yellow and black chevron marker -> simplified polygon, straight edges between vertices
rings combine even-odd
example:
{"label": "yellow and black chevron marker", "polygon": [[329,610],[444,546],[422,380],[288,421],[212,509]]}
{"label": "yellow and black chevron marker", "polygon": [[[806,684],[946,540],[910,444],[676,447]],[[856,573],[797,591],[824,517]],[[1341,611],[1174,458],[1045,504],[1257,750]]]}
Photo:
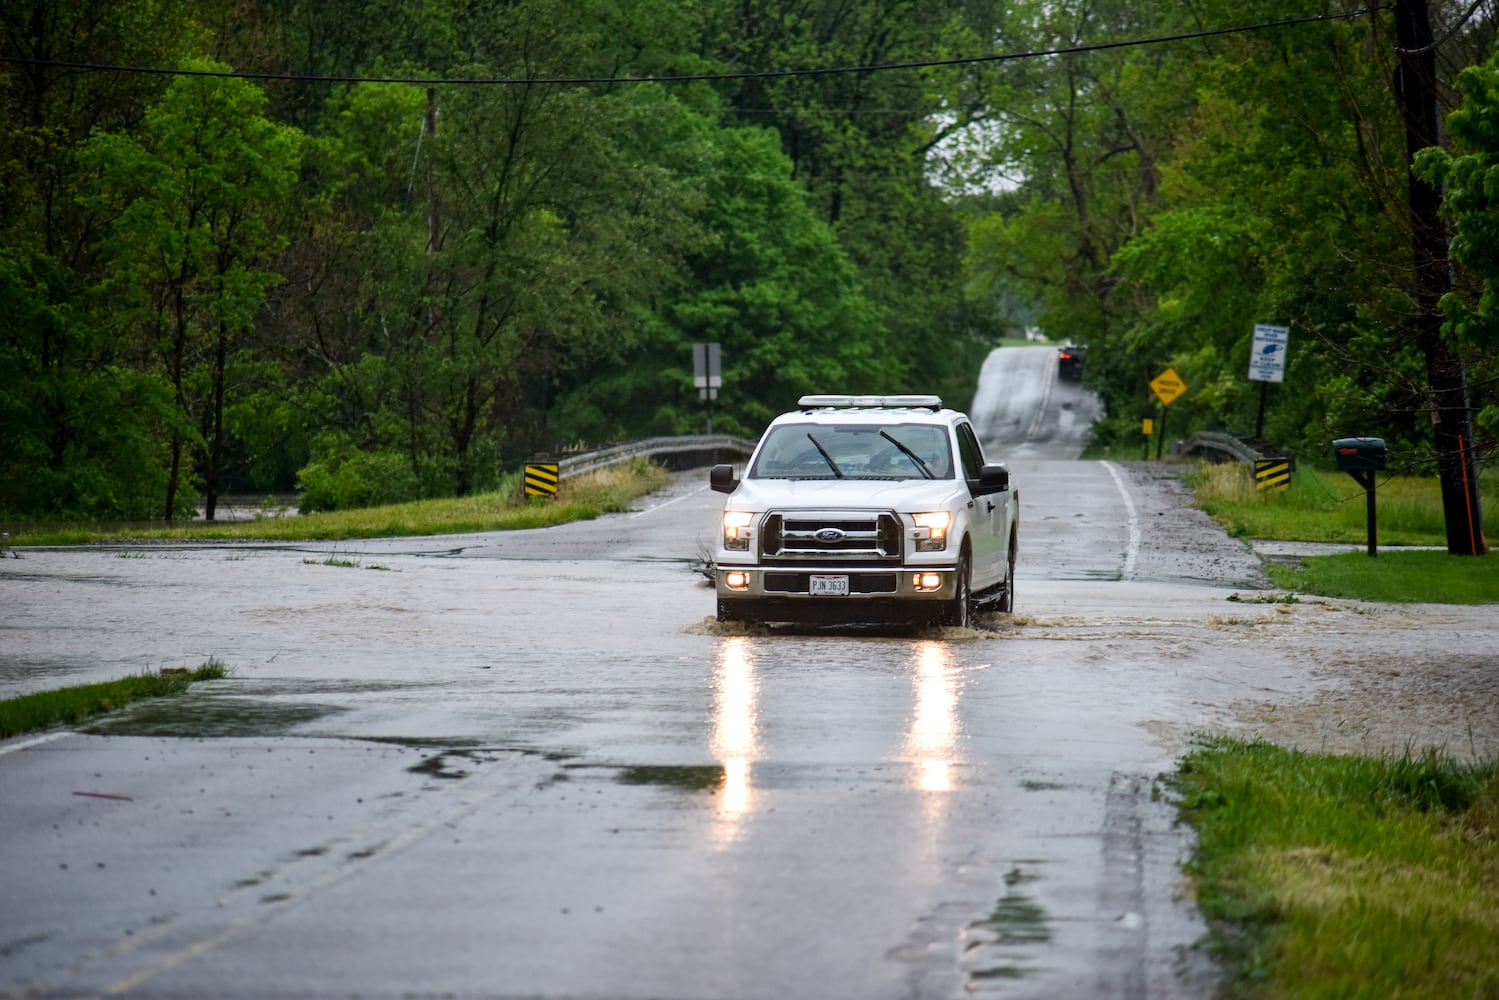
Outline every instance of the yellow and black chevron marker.
{"label": "yellow and black chevron marker", "polygon": [[1254,463],[1254,471],[1257,489],[1261,491],[1268,490],[1284,491],[1288,488],[1291,475],[1291,460],[1287,458],[1277,458],[1273,459],[1256,459]]}
{"label": "yellow and black chevron marker", "polygon": [[526,463],[524,474],[526,496],[542,496],[555,497],[558,491],[559,479],[559,465],[555,463],[538,463]]}

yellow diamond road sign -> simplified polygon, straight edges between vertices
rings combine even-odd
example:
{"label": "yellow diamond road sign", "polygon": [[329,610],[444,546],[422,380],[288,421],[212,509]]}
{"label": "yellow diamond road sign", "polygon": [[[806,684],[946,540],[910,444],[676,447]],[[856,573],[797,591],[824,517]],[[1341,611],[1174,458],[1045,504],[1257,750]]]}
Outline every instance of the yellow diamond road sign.
{"label": "yellow diamond road sign", "polygon": [[1163,405],[1168,405],[1185,392],[1187,388],[1174,369],[1169,368],[1148,383]]}

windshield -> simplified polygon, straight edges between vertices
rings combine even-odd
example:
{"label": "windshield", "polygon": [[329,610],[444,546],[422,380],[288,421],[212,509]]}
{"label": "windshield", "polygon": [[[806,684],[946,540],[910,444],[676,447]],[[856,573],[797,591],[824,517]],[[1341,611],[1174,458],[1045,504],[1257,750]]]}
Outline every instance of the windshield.
{"label": "windshield", "polygon": [[886,424],[833,425],[810,423],[778,424],[768,434],[748,475],[753,478],[904,480],[909,479],[951,479],[953,465],[946,427],[927,424]]}

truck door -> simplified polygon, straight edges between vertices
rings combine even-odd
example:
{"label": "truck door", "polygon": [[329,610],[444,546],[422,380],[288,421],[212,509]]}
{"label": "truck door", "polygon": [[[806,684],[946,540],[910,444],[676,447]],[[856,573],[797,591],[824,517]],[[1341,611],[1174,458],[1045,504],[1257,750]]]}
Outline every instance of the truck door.
{"label": "truck door", "polygon": [[[1010,521],[1009,508],[1013,501],[1013,492],[1006,492],[971,498],[971,511],[973,555],[973,586],[975,590],[985,589],[1003,580],[1007,555],[1008,536],[1005,530]],[[971,483],[978,481],[984,462],[982,450],[975,433],[966,421],[957,426],[958,449],[965,479]]]}

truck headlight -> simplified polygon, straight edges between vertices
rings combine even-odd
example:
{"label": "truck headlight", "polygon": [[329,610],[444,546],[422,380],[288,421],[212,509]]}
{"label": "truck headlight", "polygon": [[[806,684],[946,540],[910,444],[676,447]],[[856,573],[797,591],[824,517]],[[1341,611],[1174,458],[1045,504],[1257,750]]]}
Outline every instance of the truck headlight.
{"label": "truck headlight", "polygon": [[749,528],[754,519],[754,514],[746,511],[725,511],[722,519],[724,548],[730,550],[748,550],[751,533]]}
{"label": "truck headlight", "polygon": [[913,519],[917,528],[916,537],[916,551],[943,551],[946,546],[947,533],[951,522],[951,513],[947,511],[915,513]]}

